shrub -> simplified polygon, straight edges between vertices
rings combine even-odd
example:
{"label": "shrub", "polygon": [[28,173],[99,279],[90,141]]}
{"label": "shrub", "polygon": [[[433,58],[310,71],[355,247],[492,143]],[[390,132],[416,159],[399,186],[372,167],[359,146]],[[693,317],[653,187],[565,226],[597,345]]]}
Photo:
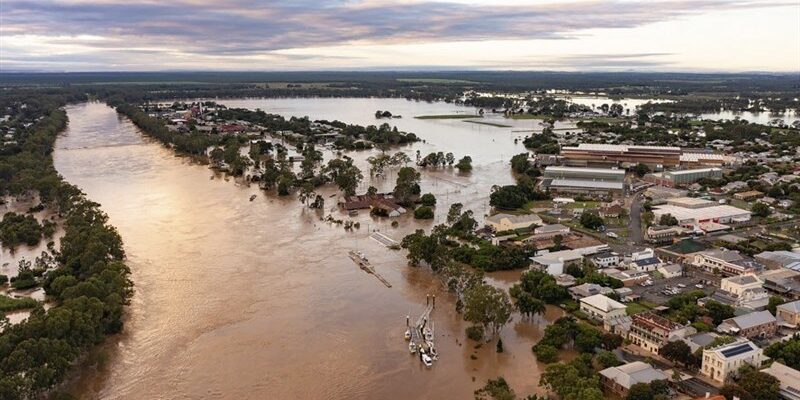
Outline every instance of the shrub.
{"label": "shrub", "polygon": [[540,345],[533,346],[533,351],[539,361],[546,364],[553,363],[558,361],[558,351],[555,347],[545,344]]}
{"label": "shrub", "polygon": [[424,205],[419,207],[414,211],[414,218],[417,219],[433,219],[434,217],[434,212],[432,208]]}
{"label": "shrub", "polygon": [[466,336],[470,339],[476,341],[482,341],[484,337],[484,330],[482,326],[478,325],[474,325],[465,329]]}
{"label": "shrub", "polygon": [[420,199],[421,204],[425,206],[432,207],[436,205],[436,201],[437,201],[434,195],[430,193],[425,193],[427,194],[422,195]]}

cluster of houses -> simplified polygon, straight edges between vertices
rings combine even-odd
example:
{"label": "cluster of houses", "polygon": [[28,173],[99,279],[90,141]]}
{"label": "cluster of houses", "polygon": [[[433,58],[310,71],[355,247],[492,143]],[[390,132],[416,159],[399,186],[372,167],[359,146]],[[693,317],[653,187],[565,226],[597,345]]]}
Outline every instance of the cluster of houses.
{"label": "cluster of houses", "polygon": [[[766,270],[762,263],[758,269],[753,267],[754,260],[745,261],[738,253],[709,250],[696,255],[696,263],[688,268],[715,267],[728,271],[716,290],[708,296],[698,300],[699,306],[713,301],[733,307],[736,316],[724,320],[710,332],[698,332],[694,327],[674,321],[661,314],[667,307],[657,307],[652,310],[630,315],[625,301],[637,300],[638,296],[631,297],[629,288],[614,289],[594,284],[585,284],[571,287],[568,292],[580,303],[580,311],[587,317],[602,325],[603,329],[623,336],[642,353],[657,357],[661,348],[673,341],[684,341],[694,353],[701,349],[701,364],[698,379],[716,386],[723,385],[736,375],[739,368],[746,364],[773,376],[780,382],[782,396],[787,399],[797,399],[800,394],[800,372],[777,362],[765,367],[767,360],[762,348],[776,341],[787,340],[800,332],[800,292],[797,285],[786,284],[784,280],[799,282],[800,252],[765,252],[756,257],[769,263],[771,269]],[[667,378],[672,375],[646,363],[634,362],[618,367],[609,368],[600,372],[604,388],[615,395],[624,396],[633,384]],[[777,306],[774,314],[767,309],[771,296],[777,295],[791,300]],[[735,338],[720,345],[711,346],[717,338],[723,335]],[[738,266],[736,271],[724,267],[729,263]]]}
{"label": "cluster of houses", "polygon": [[[739,251],[710,246],[707,242],[691,238],[678,240],[679,234],[665,236],[667,246],[620,254],[601,241],[584,235],[558,223],[547,224],[536,214],[512,214],[500,213],[485,218],[485,225],[496,244],[510,238],[517,241],[540,243],[539,249],[553,248],[554,241],[558,243],[556,251],[543,250],[531,257],[531,268],[553,274],[557,283],[565,287],[578,305],[581,317],[592,321],[606,331],[623,336],[639,354],[657,358],[661,349],[670,342],[682,341],[702,359],[697,375],[678,374],[638,361],[600,371],[602,386],[609,395],[624,397],[633,384],[663,379],[674,380],[673,375],[702,382],[708,387],[720,387],[734,377],[741,366],[748,364],[776,377],[786,398],[797,399],[800,392],[800,372],[777,362],[768,363],[762,348],[778,340],[787,340],[800,331],[800,247],[790,251],[766,251],[750,257]],[[714,325],[708,317],[703,320],[712,326],[712,332],[699,331],[688,323],[672,320],[666,316],[667,307],[658,306],[630,315],[631,303],[643,300],[641,296],[657,281],[663,287],[673,279],[682,284],[664,292],[668,299],[686,287],[688,274],[704,277],[695,285],[707,293],[696,301],[700,307],[714,302],[733,307],[735,315]],[[707,200],[687,197],[681,189],[657,190],[662,202],[652,208],[656,214],[662,209],[679,219],[678,225],[661,228],[692,232],[698,227],[709,229],[709,224],[736,224],[750,219],[749,211]],[[622,282],[622,287],[613,288],[593,283],[576,284],[576,279],[566,272],[571,265],[583,266],[588,264],[594,266],[598,272]],[[777,306],[775,314],[769,311],[770,297],[779,296],[786,301]],[[723,336],[731,336],[734,340],[714,341]]]}

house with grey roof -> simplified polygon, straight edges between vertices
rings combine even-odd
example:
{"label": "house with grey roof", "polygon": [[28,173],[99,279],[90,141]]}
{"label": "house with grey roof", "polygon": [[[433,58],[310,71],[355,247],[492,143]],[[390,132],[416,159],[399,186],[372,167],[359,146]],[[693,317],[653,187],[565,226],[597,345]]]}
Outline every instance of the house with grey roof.
{"label": "house with grey roof", "polygon": [[693,353],[702,348],[709,346],[719,335],[713,332],[699,332],[688,336],[682,339],[689,347]]}
{"label": "house with grey roof", "polygon": [[636,384],[641,383],[648,384],[656,380],[666,380],[668,377],[664,372],[653,367],[649,364],[640,361],[636,361],[619,366],[607,368],[599,372],[603,390],[607,395],[616,396],[620,398],[626,397],[631,387]]}
{"label": "house with grey roof", "polygon": [[615,291],[611,288],[592,283],[584,283],[584,284],[576,286],[569,288],[569,291],[572,298],[576,300],[598,294],[607,295]]}
{"label": "house with grey roof", "polygon": [[778,380],[780,388],[779,391],[781,398],[789,400],[800,400],[800,371],[796,370],[776,361],[767,368],[760,371],[772,376]]}
{"label": "house with grey roof", "polygon": [[768,310],[754,312],[725,320],[716,328],[718,332],[741,336],[749,339],[754,338],[763,338],[773,336],[777,331],[777,320]]}

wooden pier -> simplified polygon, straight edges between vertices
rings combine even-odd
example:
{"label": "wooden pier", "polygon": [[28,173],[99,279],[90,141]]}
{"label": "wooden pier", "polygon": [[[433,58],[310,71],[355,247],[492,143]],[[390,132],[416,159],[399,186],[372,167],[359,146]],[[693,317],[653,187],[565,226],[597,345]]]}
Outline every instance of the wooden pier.
{"label": "wooden pier", "polygon": [[388,288],[391,288],[392,286],[384,277],[379,274],[362,253],[355,251],[351,250],[348,254],[351,259],[363,270],[368,273],[374,276]]}

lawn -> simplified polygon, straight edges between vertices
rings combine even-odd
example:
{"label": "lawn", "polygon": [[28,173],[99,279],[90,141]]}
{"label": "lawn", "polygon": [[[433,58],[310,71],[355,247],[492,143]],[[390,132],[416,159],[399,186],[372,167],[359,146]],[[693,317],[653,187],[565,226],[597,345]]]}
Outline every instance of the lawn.
{"label": "lawn", "polygon": [[444,114],[442,115],[428,115],[416,116],[413,118],[420,119],[458,119],[479,118],[483,117],[479,115],[463,114]]}
{"label": "lawn", "polygon": [[624,122],[625,120],[621,118],[609,117],[595,117],[597,118],[581,119],[581,122],[588,122],[586,121],[605,123],[612,124],[616,124]]}
{"label": "lawn", "polygon": [[650,310],[650,308],[643,304],[636,302],[632,302],[627,305],[626,311],[628,315],[632,315],[636,314]]}
{"label": "lawn", "polygon": [[532,114],[525,113],[521,114],[513,114],[507,117],[509,118],[522,120],[531,119],[538,119],[542,120],[551,118],[545,115],[544,115]]}
{"label": "lawn", "polygon": [[505,128],[509,128],[513,126],[509,125],[508,125],[490,122],[476,121],[468,120],[464,120],[463,122],[486,125],[496,127]]}

